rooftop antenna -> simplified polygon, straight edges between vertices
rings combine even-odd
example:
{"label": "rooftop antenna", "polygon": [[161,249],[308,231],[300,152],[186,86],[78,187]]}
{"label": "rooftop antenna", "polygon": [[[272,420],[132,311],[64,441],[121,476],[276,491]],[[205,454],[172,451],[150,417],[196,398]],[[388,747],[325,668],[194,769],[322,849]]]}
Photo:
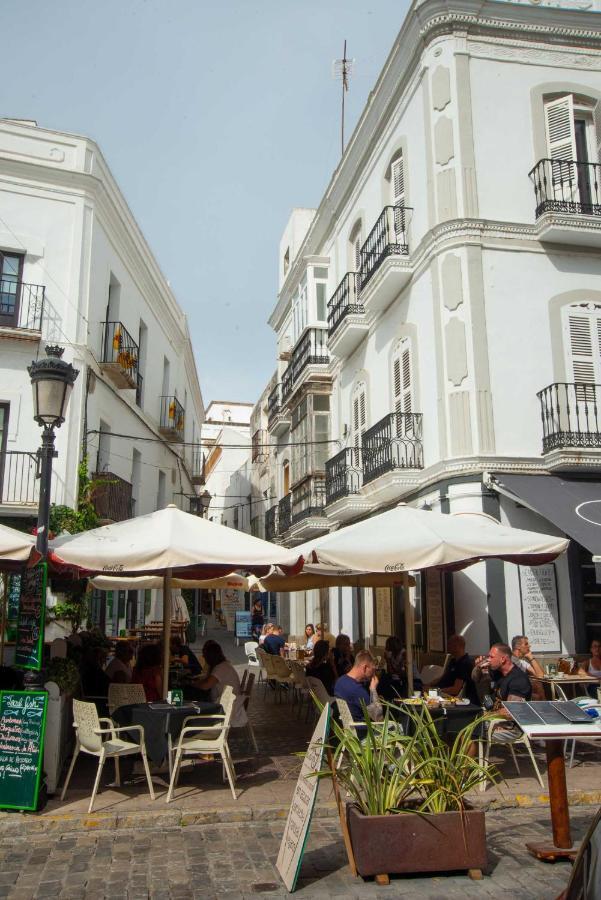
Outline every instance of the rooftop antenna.
{"label": "rooftop antenna", "polygon": [[341,154],[344,155],[344,132],[345,110],[345,93],[349,88],[349,79],[352,73],[354,63],[354,59],[348,59],[346,53],[348,41],[344,40],[343,58],[334,60],[333,65],[333,76],[342,80],[342,104],[341,127]]}

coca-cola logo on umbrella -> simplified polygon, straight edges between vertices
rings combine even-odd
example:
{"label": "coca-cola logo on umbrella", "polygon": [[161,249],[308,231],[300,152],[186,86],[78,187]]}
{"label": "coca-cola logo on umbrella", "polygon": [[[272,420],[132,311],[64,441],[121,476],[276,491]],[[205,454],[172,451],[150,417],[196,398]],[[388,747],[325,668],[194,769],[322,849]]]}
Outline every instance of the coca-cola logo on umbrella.
{"label": "coca-cola logo on umbrella", "polygon": [[575,509],[576,514],[582,519],[590,523],[601,527],[601,500],[590,500],[579,504]]}

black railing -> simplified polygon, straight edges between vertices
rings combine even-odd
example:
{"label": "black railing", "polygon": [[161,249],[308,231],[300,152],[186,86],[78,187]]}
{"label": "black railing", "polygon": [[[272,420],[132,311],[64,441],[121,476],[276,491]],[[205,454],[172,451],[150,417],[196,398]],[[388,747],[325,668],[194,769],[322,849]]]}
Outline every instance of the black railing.
{"label": "black railing", "polygon": [[0,452],[0,502],[3,504],[36,506],[39,498],[39,481],[37,477],[38,465],[36,452],[10,451]]}
{"label": "black railing", "polygon": [[325,478],[310,478],[293,490],[292,509],[292,523],[294,524],[311,516],[319,516],[324,515],[324,511],[326,500]]}
{"label": "black railing", "polygon": [[328,335],[332,336],[347,315],[364,313],[364,307],[359,301],[359,292],[360,272],[347,272],[328,303]]}
{"label": "black railing", "polygon": [[553,383],[536,394],[540,400],[543,431],[543,453],[566,447],[588,448],[601,447],[601,384],[569,383]]}
{"label": "black railing", "polygon": [[273,540],[278,534],[278,505],[275,505],[265,512],[265,538],[269,541]]}
{"label": "black railing", "polygon": [[271,424],[280,411],[281,407],[281,386],[278,382],[268,396],[268,425]]}
{"label": "black railing", "polygon": [[41,331],[42,325],[45,295],[45,286],[28,284],[6,278],[0,280],[0,325],[36,331]]}
{"label": "black railing", "polygon": [[132,485],[128,482],[113,473],[103,471],[96,473],[92,476],[93,481],[92,502],[99,518],[116,522],[128,519],[132,516],[133,505],[132,496]]}
{"label": "black railing", "polygon": [[304,333],[293,349],[290,362],[283,376],[282,383],[282,396],[284,400],[289,396],[305,368],[312,364],[328,364],[330,359],[327,344],[327,328],[309,328]]}
{"label": "black railing", "polygon": [[402,206],[386,206],[382,212],[375,225],[361,248],[360,254],[361,258],[360,285],[362,291],[386,257],[392,255],[407,255],[409,251],[407,235],[407,218],[412,208]]}
{"label": "black railing", "polygon": [[563,213],[601,216],[601,164],[568,160],[546,158],[539,161],[529,173],[534,186],[536,205],[535,215],[537,218],[546,212],[551,211]]}
{"label": "black railing", "polygon": [[365,484],[385,472],[397,469],[423,468],[422,423],[422,414],[397,412],[387,415],[363,434],[362,443],[364,479]]}
{"label": "black railing", "polygon": [[325,480],[326,490],[326,503],[329,504],[343,497],[359,493],[361,489],[362,479],[361,450],[357,448],[346,448],[330,459],[326,461],[326,476]]}
{"label": "black railing", "polygon": [[138,372],[136,375],[136,393],[135,397],[136,403],[141,409],[143,401],[143,376]]}
{"label": "black railing", "polygon": [[121,322],[112,322],[108,321],[103,323],[102,363],[118,365],[122,372],[135,381],[137,372],[139,351],[138,346]]}
{"label": "black railing", "polygon": [[175,396],[161,396],[160,429],[178,436],[183,437],[185,425],[185,411],[182,405]]}
{"label": "black railing", "polygon": [[251,462],[261,463],[266,461],[268,457],[268,440],[267,435],[264,429],[258,429],[253,434],[251,440]]}
{"label": "black railing", "polygon": [[289,492],[278,502],[278,532],[280,535],[287,531],[291,527],[292,521],[292,496]]}

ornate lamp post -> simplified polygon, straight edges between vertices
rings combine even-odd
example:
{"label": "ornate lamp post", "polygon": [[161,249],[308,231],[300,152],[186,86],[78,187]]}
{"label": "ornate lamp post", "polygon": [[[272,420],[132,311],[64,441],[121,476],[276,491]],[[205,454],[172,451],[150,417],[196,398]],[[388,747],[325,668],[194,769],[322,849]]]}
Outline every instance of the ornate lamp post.
{"label": "ornate lamp post", "polygon": [[41,468],[36,547],[39,553],[46,559],[48,548],[48,538],[52,460],[57,455],[54,448],[55,436],[55,429],[64,422],[68,403],[74,383],[79,373],[71,364],[61,360],[64,349],[57,346],[46,346],[46,358],[35,361],[28,367],[33,391],[34,419],[43,428],[42,445],[38,453],[41,463]]}

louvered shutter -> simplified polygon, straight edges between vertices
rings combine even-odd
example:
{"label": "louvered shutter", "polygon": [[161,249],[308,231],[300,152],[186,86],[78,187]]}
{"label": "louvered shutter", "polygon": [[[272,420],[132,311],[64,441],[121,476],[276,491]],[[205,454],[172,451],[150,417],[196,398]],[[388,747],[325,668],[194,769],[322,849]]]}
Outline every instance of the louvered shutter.
{"label": "louvered shutter", "polygon": [[574,119],[574,108],[572,95],[567,95],[553,101],[548,101],[545,105],[545,120],[548,156],[552,160],[551,167],[551,177],[553,192],[555,199],[571,202],[575,198],[578,188],[578,184],[576,168],[573,162],[577,159]]}
{"label": "louvered shutter", "polygon": [[[395,413],[409,414],[413,411],[412,392],[412,371],[411,348],[409,340],[403,340],[393,358],[393,404]],[[411,416],[396,415],[396,432],[398,436],[413,433],[413,421]]]}
{"label": "louvered shutter", "polygon": [[405,231],[405,196],[404,173],[403,157],[401,156],[392,162],[391,167],[391,177],[392,197],[394,208],[394,224],[396,236],[396,242],[401,243],[405,243],[404,233]]}
{"label": "louvered shutter", "polygon": [[596,159],[592,161],[599,163],[601,160],[601,101],[598,101],[593,108],[593,117],[595,137]]}
{"label": "louvered shutter", "polygon": [[360,230],[355,238],[354,243],[354,251],[355,271],[360,273],[361,269],[361,251],[362,243]]}
{"label": "louvered shutter", "polygon": [[571,314],[568,319],[570,346],[570,352],[574,382],[590,384],[595,382],[595,366],[593,352],[593,320],[587,315]]}
{"label": "louvered shutter", "polygon": [[359,467],[361,463],[360,460],[360,452],[362,444],[362,437],[366,429],[366,395],[364,385],[360,385],[354,392],[352,408],[352,444],[355,452],[353,454],[353,465]]}

